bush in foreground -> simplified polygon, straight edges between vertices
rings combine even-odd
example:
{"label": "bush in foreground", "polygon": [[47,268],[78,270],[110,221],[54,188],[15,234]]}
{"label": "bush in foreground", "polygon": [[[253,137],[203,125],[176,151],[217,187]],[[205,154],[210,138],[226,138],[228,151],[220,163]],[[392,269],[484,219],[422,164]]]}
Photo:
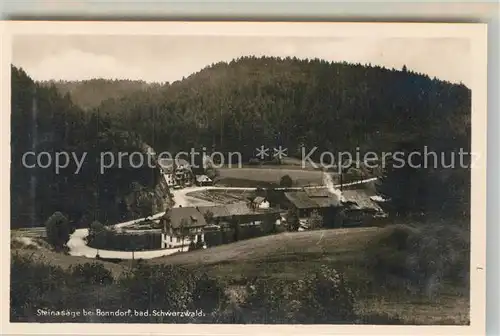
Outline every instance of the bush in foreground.
{"label": "bush in foreground", "polygon": [[260,279],[252,281],[247,285],[247,299],[244,306],[253,317],[251,323],[308,323],[325,324],[352,323],[356,322],[355,303],[355,295],[350,289],[342,274],[326,266],[322,266],[316,273],[307,276],[302,280],[295,282],[291,282],[283,280],[268,280]]}
{"label": "bush in foreground", "polygon": [[[80,322],[205,323],[353,323],[355,319],[354,305],[355,299],[342,275],[332,269],[325,267],[300,281],[291,282],[259,279],[248,283],[247,296],[237,303],[229,299],[227,286],[214,278],[176,266],[168,265],[139,265],[113,283],[105,280],[113,278],[101,263],[86,263],[67,270],[25,257],[14,255],[12,263],[12,277],[17,281],[11,281],[11,317],[13,321],[68,322],[61,317],[45,318],[37,317],[36,308],[57,310],[90,308],[98,306],[110,311],[118,309],[134,309],[138,311],[202,311],[204,316],[178,316],[94,317],[91,322],[83,318]],[[77,321],[68,317],[73,322]]]}
{"label": "bush in foreground", "polygon": [[194,311],[202,309],[205,316],[201,317],[157,317],[151,316],[148,322],[177,322],[181,323],[208,322],[215,318],[219,312],[225,309],[225,305],[228,301],[223,285],[215,279],[210,278],[204,274],[199,275],[178,266],[166,265],[151,265],[141,264],[118,281],[120,289],[128,301],[128,307],[143,311],[147,310]]}
{"label": "bush in foreground", "polygon": [[69,239],[72,230],[71,230],[69,222],[67,218],[60,212],[55,212],[52,216],[48,218],[45,224],[48,242],[57,250],[63,249]]}
{"label": "bush in foreground", "polygon": [[11,321],[26,321],[35,316],[37,308],[58,308],[57,303],[49,300],[50,294],[57,291],[67,283],[67,273],[61,268],[50,264],[43,260],[34,260],[33,255],[28,256],[15,253],[12,257],[11,264],[11,279],[10,293]]}
{"label": "bush in foreground", "polygon": [[113,282],[113,277],[110,271],[105,268],[103,264],[93,262],[95,263],[88,263],[76,265],[71,268],[71,275],[78,279],[82,279],[83,282],[90,284],[109,284]]}
{"label": "bush in foreground", "polygon": [[[367,265],[377,277],[379,282],[385,286],[402,286],[409,291],[432,296],[438,292],[444,282],[449,282],[461,286],[468,286],[470,266],[470,244],[469,235],[462,228],[446,223],[436,223],[431,225],[422,225],[413,227],[406,225],[397,225],[386,227],[382,233],[367,246],[365,259]],[[400,281],[388,281],[396,278]]]}

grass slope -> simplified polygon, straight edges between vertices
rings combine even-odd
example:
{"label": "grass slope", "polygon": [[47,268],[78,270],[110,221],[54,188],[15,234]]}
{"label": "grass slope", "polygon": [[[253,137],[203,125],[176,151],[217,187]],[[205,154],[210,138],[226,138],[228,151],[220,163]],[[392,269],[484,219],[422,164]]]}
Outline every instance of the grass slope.
{"label": "grass slope", "polygon": [[256,277],[293,280],[302,278],[304,274],[318,270],[321,265],[328,264],[357,278],[361,272],[365,278],[364,271],[355,265],[363,262],[365,246],[378,235],[380,228],[353,228],[351,229],[323,230],[304,232],[283,233],[246,240],[230,244],[193,252],[152,259],[147,262],[154,264],[168,263],[181,265],[203,271],[226,282],[236,285],[243,283],[248,279]]}
{"label": "grass slope", "polygon": [[[400,323],[405,324],[469,324],[469,299],[466,290],[447,284],[438,295],[433,297],[411,293],[400,288],[387,289],[364,285],[372,282],[374,275],[367,267],[367,255],[373,247],[370,243],[375,242],[391,234],[393,228],[374,228],[356,228],[324,230],[276,234],[197,251],[141,261],[153,265],[167,264],[182,265],[200,271],[206,271],[211,277],[217,277],[227,284],[226,290],[235,298],[245,296],[244,283],[255,277],[262,278],[296,280],[326,264],[344,272],[352,288],[360,293],[356,308],[360,315],[365,316],[368,324]],[[95,261],[89,259],[56,253],[44,247],[32,248],[18,246],[12,248],[12,253],[18,253],[32,255],[34,259],[41,259],[63,268]],[[116,278],[131,267],[130,262],[114,263],[96,260],[111,271]]]}
{"label": "grass slope", "polygon": [[[357,309],[363,316],[367,316],[367,323],[380,324],[393,323],[398,320],[405,324],[430,324],[463,325],[469,322],[469,299],[465,289],[450,285],[445,285],[438,295],[431,297],[411,293],[404,289],[373,285],[374,275],[367,267],[367,255],[371,250],[370,243],[378,240],[391,233],[392,228],[371,228],[358,228],[323,230],[304,232],[284,233],[247,240],[203,250],[153,259],[146,261],[152,264],[177,264],[203,271],[228,283],[235,296],[244,296],[244,282],[254,277],[276,279],[296,280],[326,264],[332,266],[345,273],[354,289],[360,292]],[[403,281],[395,279],[399,284]]]}
{"label": "grass slope", "polygon": [[120,263],[116,263],[82,257],[73,256],[62,253],[54,252],[47,248],[41,246],[37,247],[27,246],[21,246],[17,244],[11,247],[11,255],[17,254],[25,256],[31,257],[34,262],[39,261],[45,261],[55,266],[59,266],[64,269],[68,269],[73,266],[73,267],[80,264],[92,263],[96,262],[101,264],[109,270],[111,271],[114,277],[119,277],[131,267],[130,262],[126,261]]}
{"label": "grass slope", "polygon": [[354,228],[350,229],[323,230],[298,232],[289,232],[262,237],[241,241],[231,244],[223,245],[204,250],[195,251],[188,253],[152,259],[150,263],[192,264],[197,265],[203,264],[252,262],[270,262],[282,259],[291,259],[330,258],[347,257],[351,253],[361,250],[368,240],[374,237],[380,229],[376,228]]}

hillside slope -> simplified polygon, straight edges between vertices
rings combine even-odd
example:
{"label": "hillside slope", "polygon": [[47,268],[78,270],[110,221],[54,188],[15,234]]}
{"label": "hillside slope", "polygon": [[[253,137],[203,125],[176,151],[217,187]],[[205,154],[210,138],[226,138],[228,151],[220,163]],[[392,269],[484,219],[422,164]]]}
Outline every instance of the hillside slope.
{"label": "hillside slope", "polygon": [[288,156],[296,155],[298,146],[304,144],[307,149],[318,147],[316,158],[321,150],[354,152],[358,146],[361,152],[391,150],[398,141],[418,139],[419,144],[446,149],[461,145],[467,146],[470,134],[470,90],[463,85],[452,84],[407,71],[343,63],[332,63],[321,60],[282,59],[271,57],[244,57],[230,62],[213,64],[184,79],[154,90],[136,92],[124,98],[106,102],[99,107],[99,112],[115,117],[118,125],[137,125],[139,133],[160,150],[175,150],[214,145],[220,151],[239,151],[247,158],[254,156],[254,150],[261,145],[282,145],[289,149]]}
{"label": "hillside slope", "polygon": [[[287,156],[331,165],[347,159],[339,154],[350,154],[353,160],[361,161],[367,152],[381,159],[386,153],[417,151],[435,152],[448,163],[459,151],[470,153],[471,115],[471,91],[464,85],[450,83],[409,71],[404,67],[400,70],[358,64],[334,63],[318,59],[302,60],[294,58],[258,57],[243,57],[232,61],[213,64],[182,80],[169,84],[132,91],[120,98],[107,99],[90,113],[93,117],[106,122],[113,128],[137,134],[158,152],[202,151],[203,147],[223,154],[226,164],[230,153],[240,153],[243,163],[256,159],[256,149],[262,146],[270,148],[266,160],[272,159],[273,148],[283,147]],[[381,191],[387,199],[408,198],[395,212],[433,212],[437,215],[468,216],[470,211],[470,171],[464,167],[453,169],[442,168],[443,161],[435,163],[425,163],[422,155],[419,162],[412,158],[413,165],[425,165],[426,169],[414,169],[381,181],[386,184]],[[403,181],[413,181],[412,185],[405,182],[405,190],[398,187]],[[381,173],[389,164],[376,166]],[[421,204],[412,204],[416,194]],[[233,167],[239,164],[232,155]]]}
{"label": "hillside slope", "polygon": [[368,241],[376,236],[381,229],[374,227],[368,228],[358,228],[296,232],[289,232],[256,238],[196,251],[159,258],[152,259],[148,262],[155,264],[164,263],[173,264],[196,265],[206,265],[220,263],[263,262],[297,260],[309,258],[313,259],[317,258],[327,260],[335,256],[344,256],[362,250]]}

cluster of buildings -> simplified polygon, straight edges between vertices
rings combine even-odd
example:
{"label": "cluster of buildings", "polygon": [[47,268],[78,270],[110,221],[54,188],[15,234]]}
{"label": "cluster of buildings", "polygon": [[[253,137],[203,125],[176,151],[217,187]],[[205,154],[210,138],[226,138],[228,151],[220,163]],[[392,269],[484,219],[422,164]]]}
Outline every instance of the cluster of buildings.
{"label": "cluster of buildings", "polygon": [[182,159],[160,159],[158,162],[163,174],[167,184],[175,189],[178,189],[194,185],[205,186],[213,185],[213,181],[207,175],[203,174],[195,174],[190,164],[186,160]]}
{"label": "cluster of buildings", "polygon": [[337,216],[342,211],[342,222],[334,224],[339,227],[362,226],[379,219],[386,218],[386,214],[378,203],[366,190],[362,189],[348,190],[332,192],[326,188],[304,188],[304,190],[284,192],[284,207],[287,209],[295,209],[302,226],[306,226],[307,220],[311,215],[313,211],[317,211],[325,217],[335,217],[338,222],[341,217]]}
{"label": "cluster of buildings", "polygon": [[[371,226],[378,219],[387,217],[376,199],[368,191],[363,189],[345,190],[341,191],[326,187],[307,187],[300,189],[291,188],[286,190],[276,191],[280,196],[267,198],[262,196],[255,197],[251,200],[228,204],[209,206],[171,208],[160,220],[160,225],[162,233],[162,248],[183,250],[193,243],[199,246],[206,246],[208,233],[222,232],[234,227],[243,228],[255,228],[266,234],[272,231],[276,232],[276,228],[286,223],[288,210],[294,210],[299,219],[301,229],[308,229],[307,224],[313,212],[319,213],[331,227]],[[160,159],[158,162],[167,184],[175,189],[187,187],[194,185],[203,186],[213,185],[213,181],[206,175],[208,166],[203,158],[202,168],[193,168],[185,159]],[[268,201],[274,197],[272,204]]]}
{"label": "cluster of buildings", "polygon": [[[259,196],[250,201],[222,205],[172,208],[160,219],[160,226],[163,232],[162,241],[162,248],[172,248],[187,247],[190,243],[200,244],[206,247],[206,233],[233,228],[235,224],[241,227],[258,227],[263,234],[276,232],[276,228],[286,224],[288,211],[293,208],[298,215],[302,230],[307,228],[307,223],[313,211],[316,211],[329,220],[329,227],[347,227],[373,225],[374,221],[386,217],[385,213],[380,206],[366,190],[346,190],[341,193],[332,193],[326,188],[305,188],[301,190],[284,191],[281,203],[270,207],[270,202],[264,197]],[[341,211],[343,215],[341,221],[338,215]]]}
{"label": "cluster of buildings", "polygon": [[269,207],[265,200],[260,198],[250,202],[241,202],[223,205],[191,207],[179,207],[170,209],[160,220],[160,226],[163,232],[162,239],[162,248],[173,248],[186,247],[192,243],[205,245],[206,241],[205,234],[211,231],[218,231],[222,228],[227,228],[233,225],[246,226],[256,226],[261,227],[264,222],[272,225],[279,225],[281,218],[280,211]]}

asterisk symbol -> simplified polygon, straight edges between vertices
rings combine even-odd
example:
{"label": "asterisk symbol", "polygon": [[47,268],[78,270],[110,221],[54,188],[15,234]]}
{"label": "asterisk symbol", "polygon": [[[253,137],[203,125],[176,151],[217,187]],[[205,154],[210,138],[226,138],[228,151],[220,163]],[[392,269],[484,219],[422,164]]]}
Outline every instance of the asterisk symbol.
{"label": "asterisk symbol", "polygon": [[266,156],[269,156],[269,148],[267,148],[263,145],[261,145],[260,148],[256,148],[257,153],[256,157],[261,157],[259,158],[263,160]]}
{"label": "asterisk symbol", "polygon": [[287,148],[283,148],[281,145],[277,148],[273,148],[274,152],[273,156],[276,157],[281,160],[282,158],[287,156]]}

